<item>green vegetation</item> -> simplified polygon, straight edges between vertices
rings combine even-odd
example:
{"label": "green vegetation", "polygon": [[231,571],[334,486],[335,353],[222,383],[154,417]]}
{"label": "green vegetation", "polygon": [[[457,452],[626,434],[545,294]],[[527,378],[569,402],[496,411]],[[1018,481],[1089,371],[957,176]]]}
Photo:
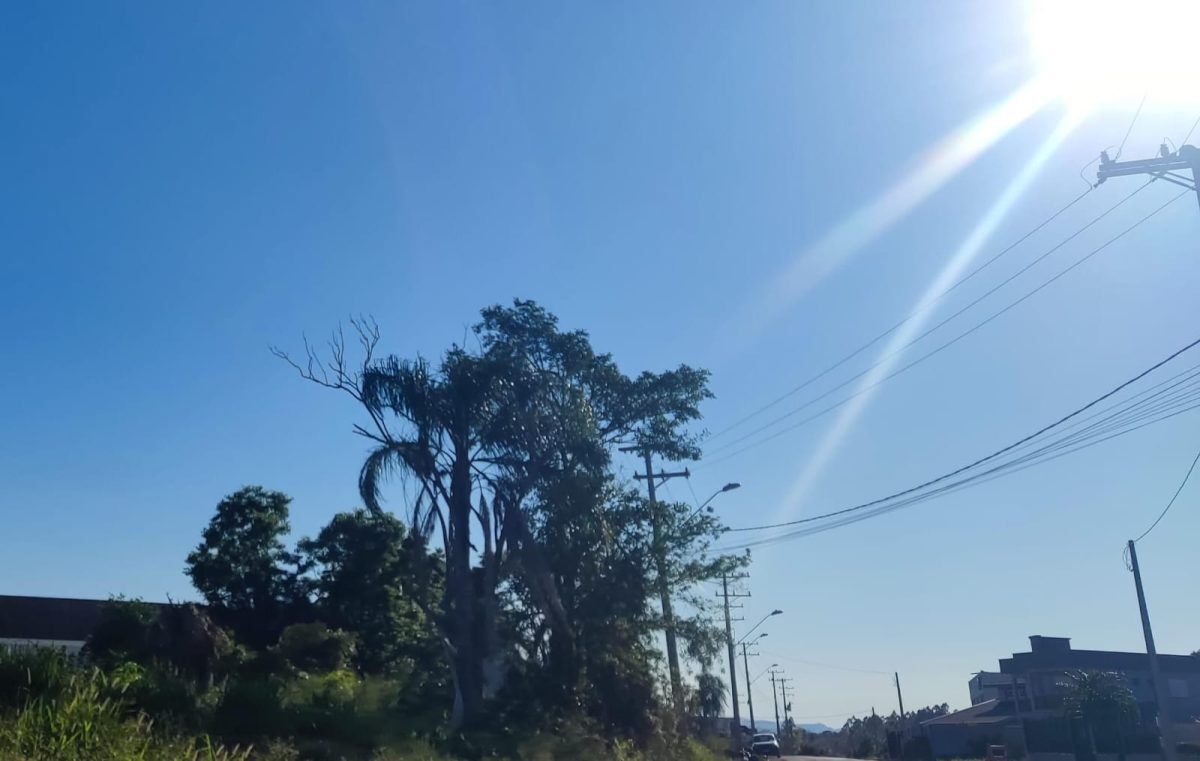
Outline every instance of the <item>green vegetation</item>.
{"label": "green vegetation", "polygon": [[[421,728],[395,701],[404,686],[388,679],[358,676],[351,670],[337,669],[321,673],[232,678],[199,693],[176,672],[126,663],[108,670],[72,664],[61,653],[45,650],[11,652],[0,650],[0,761],[299,761],[303,759],[381,761],[448,761],[462,757],[443,736],[422,735]],[[664,758],[710,761],[716,757],[702,743],[662,734],[640,748],[630,740],[607,738],[585,722],[558,722],[513,738],[477,736],[471,740],[482,756],[530,761],[564,761],[582,758],[617,761]]]}
{"label": "green vegetation", "polygon": [[[152,606],[121,598],[108,605],[79,665],[46,653],[7,655],[0,665],[0,759],[332,759],[388,761],[452,758],[571,759],[712,759],[712,750],[682,733],[687,709],[714,718],[720,711],[724,685],[710,671],[722,640],[697,586],[745,565],[747,556],[717,556],[710,548],[723,529],[713,515],[679,503],[648,504],[637,485],[619,476],[612,457],[619,446],[649,446],[659,462],[699,456],[693,425],[708,394],[706,372],[687,367],[627,376],[580,331],[561,332],[555,317],[530,301],[485,309],[469,344],[451,346],[439,362],[377,355],[380,335],[374,323],[354,320],[359,358],[337,332],[326,358],[311,350],[295,367],[311,382],[346,394],[360,417],[353,430],[370,444],[357,484],[365,507],[335,514],[318,534],[289,544],[289,496],[251,485],[222,498],[185,568],[207,605]],[[666,628],[657,601],[662,572],[681,611],[674,625],[684,655],[706,675],[684,706],[670,706],[655,638]]]}

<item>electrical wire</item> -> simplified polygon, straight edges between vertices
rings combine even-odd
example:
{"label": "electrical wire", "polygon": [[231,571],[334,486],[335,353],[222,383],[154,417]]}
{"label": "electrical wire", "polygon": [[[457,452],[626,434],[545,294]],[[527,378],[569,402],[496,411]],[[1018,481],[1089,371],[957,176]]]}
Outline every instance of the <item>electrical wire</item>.
{"label": "electrical wire", "polygon": [[846,363],[932,307],[947,295],[1024,242],[1078,203],[1093,190],[1089,188],[1022,235],[1013,242],[913,311],[901,320],[859,346],[837,361],[794,387],[778,397],[709,436],[710,441],[725,434],[784,401]]}
{"label": "electrical wire", "polygon": [[[1185,353],[1200,345],[1198,338],[1105,393],[1055,421],[1016,441],[968,464],[919,484],[874,500],[820,515],[779,523],[728,529],[729,532],[759,531],[805,525],[849,515],[873,508],[895,509],[896,505],[888,505],[900,498],[921,499],[928,498],[929,493],[920,494],[931,487],[953,479],[986,463],[991,462],[1056,429],[1063,428],[1068,423],[1113,397]],[[970,480],[982,478],[1008,466],[1003,464],[996,468],[941,487],[938,492],[965,484]],[[1189,408],[1163,411],[1158,419],[1150,418],[1155,422],[1200,406],[1199,402]],[[1128,407],[1115,415],[1129,413]],[[1143,420],[1138,420],[1139,426],[1147,423]],[[1105,429],[1104,434],[1112,433]]]}
{"label": "electrical wire", "polygon": [[796,658],[773,653],[763,650],[762,653],[767,656],[774,659],[780,659],[791,662],[834,670],[874,675],[881,675],[891,677],[893,673],[877,670],[834,665],[826,663]]}
{"label": "electrical wire", "polygon": [[1075,446],[1049,454],[1037,460],[1015,467],[1013,463],[1005,463],[980,473],[921,494],[819,525],[802,528],[758,540],[749,541],[743,544],[718,549],[724,551],[740,550],[823,532],[959,491],[1057,459],[1158,422],[1200,408],[1199,402],[1182,409],[1171,411]]}
{"label": "electrical wire", "polygon": [[[724,443],[713,449],[709,454],[717,454],[777,424],[782,420],[841,389],[892,357],[917,343],[978,304],[1051,255],[1134,197],[1154,181],[1150,180],[1134,190],[1115,204],[1024,266],[1016,272],[969,303],[908,342],[878,359],[874,364],[839,384],[805,405],[774,419],[770,422],[736,439]],[[726,432],[791,396],[836,369],[909,321],[924,310],[919,310],[912,313],[907,317],[842,359],[770,403],[762,407],[721,432]],[[931,306],[936,300],[927,303]]]}
{"label": "electrical wire", "polygon": [[1038,293],[1086,262],[1155,216],[1190,192],[1185,190],[1181,192],[1034,288],[951,339],[875,381],[787,427],[732,451],[722,454],[732,447],[772,428],[839,391],[870,372],[946,323],[948,318],[903,346],[885,355],[868,367],[802,404],[745,434],[716,448],[712,453],[721,455],[713,460],[706,460],[703,465],[710,465],[730,459],[808,424],[933,357],[974,333]]}
{"label": "electrical wire", "polygon": [[[1187,409],[1157,418],[1109,435],[1097,440],[1006,472],[1001,472],[994,475],[983,474],[979,477],[968,478],[956,483],[889,505],[820,525],[807,527],[733,546],[718,548],[720,552],[730,552],[768,545],[825,532],[942,496],[948,495],[1030,467],[1057,459],[1101,443],[1115,437],[1127,434],[1146,426],[1191,410],[1200,409],[1200,404],[1195,404]],[[1001,466],[993,470],[1004,470],[1005,466]]]}
{"label": "electrical wire", "polygon": [[1156,527],[1171,508],[1182,491],[1187,484],[1200,459],[1200,451],[1198,451],[1182,481],[1170,500],[1163,510],[1149,527],[1139,536],[1134,540],[1134,543],[1140,541],[1152,531]]}
{"label": "electrical wire", "polygon": [[1132,131],[1139,118],[1148,95],[1148,90],[1143,95],[1115,155],[1114,160],[1119,160]]}
{"label": "electrical wire", "polygon": [[1189,140],[1193,133],[1200,124],[1200,116],[1198,116],[1180,143],[1181,146],[1187,144],[1188,138]]}

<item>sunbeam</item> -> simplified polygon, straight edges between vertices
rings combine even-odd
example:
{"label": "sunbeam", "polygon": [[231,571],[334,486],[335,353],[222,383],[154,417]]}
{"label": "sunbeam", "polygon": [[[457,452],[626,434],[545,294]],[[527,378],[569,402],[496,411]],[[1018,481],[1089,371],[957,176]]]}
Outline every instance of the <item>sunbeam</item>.
{"label": "sunbeam", "polygon": [[992,205],[946,263],[915,304],[913,310],[918,316],[908,322],[893,335],[876,360],[879,364],[863,377],[857,385],[854,398],[841,409],[794,482],[779,512],[779,519],[784,520],[793,515],[857,421],[874,395],[872,387],[891,372],[902,355],[901,349],[922,331],[936,310],[925,308],[961,276],[1054,152],[1082,120],[1083,112],[1075,110],[1068,113]]}
{"label": "sunbeam", "polygon": [[923,155],[912,170],[869,203],[854,210],[799,255],[785,272],[773,278],[767,291],[742,310],[741,317],[732,323],[731,335],[724,336],[718,343],[740,345],[750,340],[821,282],[907,215],[914,208],[1005,136],[1053,99],[1053,91],[1040,81],[1031,81],[994,107],[945,136]]}

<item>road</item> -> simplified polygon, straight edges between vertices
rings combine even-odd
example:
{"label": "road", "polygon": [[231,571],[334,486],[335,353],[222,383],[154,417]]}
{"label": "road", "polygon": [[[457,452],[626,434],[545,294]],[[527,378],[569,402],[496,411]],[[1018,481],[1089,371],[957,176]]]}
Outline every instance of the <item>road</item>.
{"label": "road", "polygon": [[809,756],[802,756],[797,755],[793,756],[786,756],[782,757],[781,761],[854,761],[856,760],[836,757],[827,757],[823,756],[819,757]]}

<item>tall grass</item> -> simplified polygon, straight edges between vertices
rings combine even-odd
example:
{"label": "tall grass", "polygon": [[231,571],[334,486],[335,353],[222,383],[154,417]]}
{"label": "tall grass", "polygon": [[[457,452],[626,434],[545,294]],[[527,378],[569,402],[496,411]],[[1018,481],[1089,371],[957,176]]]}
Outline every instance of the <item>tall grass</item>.
{"label": "tall grass", "polygon": [[249,749],[225,748],[202,737],[183,737],[155,731],[151,720],[131,708],[124,695],[129,682],[121,672],[110,674],[97,669],[82,669],[71,665],[63,656],[46,651],[0,653],[0,761],[246,761],[251,757]]}

